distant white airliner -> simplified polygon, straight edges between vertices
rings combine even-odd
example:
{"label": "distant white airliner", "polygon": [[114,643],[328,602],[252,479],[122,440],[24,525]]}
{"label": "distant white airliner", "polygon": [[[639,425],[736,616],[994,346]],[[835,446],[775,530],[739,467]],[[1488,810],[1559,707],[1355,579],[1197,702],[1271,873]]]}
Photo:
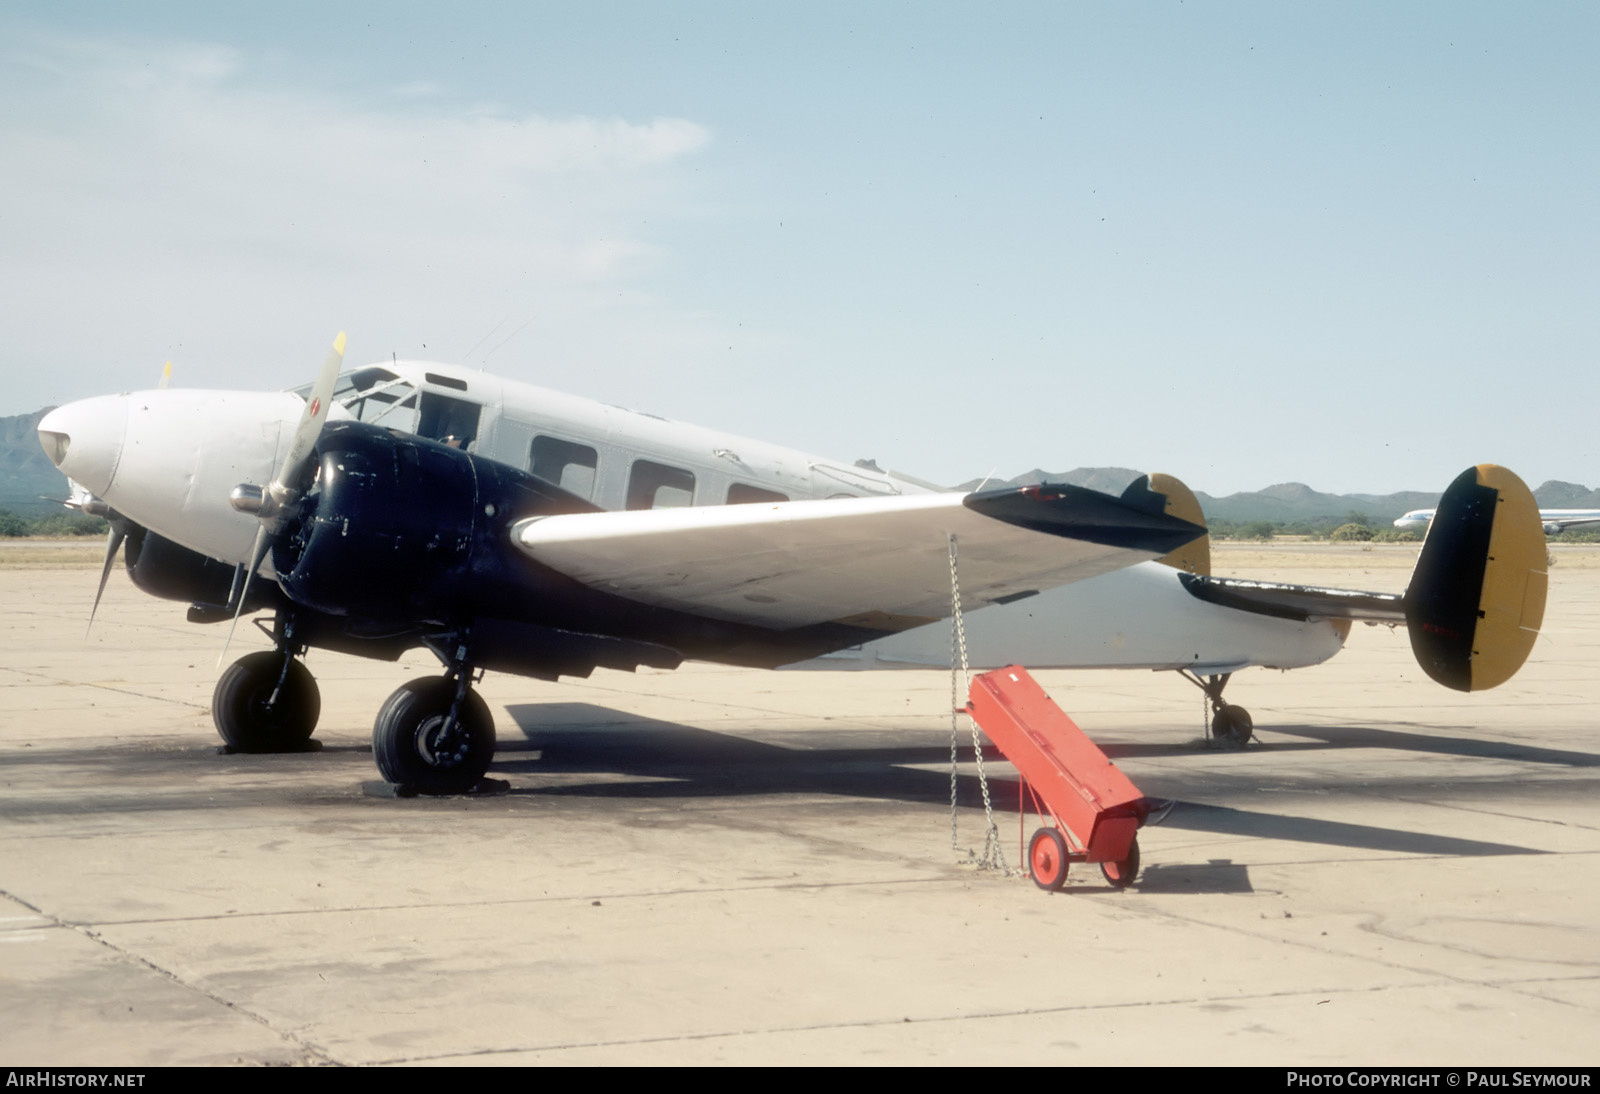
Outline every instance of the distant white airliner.
{"label": "distant white airliner", "polygon": [[[1600,523],[1600,509],[1540,509],[1539,514],[1546,535],[1555,535],[1569,528],[1589,524]],[[1392,523],[1395,527],[1408,530],[1425,530],[1433,519],[1436,509],[1420,509],[1407,512]]]}

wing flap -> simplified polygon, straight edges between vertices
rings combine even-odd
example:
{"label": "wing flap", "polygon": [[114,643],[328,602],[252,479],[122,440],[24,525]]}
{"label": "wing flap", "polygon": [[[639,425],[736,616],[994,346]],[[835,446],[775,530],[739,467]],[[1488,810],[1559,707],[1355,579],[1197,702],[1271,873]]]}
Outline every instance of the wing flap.
{"label": "wing flap", "polygon": [[1035,487],[970,495],[949,493],[532,517],[513,526],[513,541],[529,557],[584,584],[638,602],[730,621],[783,629],[836,621],[893,632],[948,616],[950,600],[948,536],[957,537],[964,606],[976,606],[1007,595],[1068,584],[1160,555],[1204,531],[1184,521],[1136,508],[1110,496],[1074,487]]}

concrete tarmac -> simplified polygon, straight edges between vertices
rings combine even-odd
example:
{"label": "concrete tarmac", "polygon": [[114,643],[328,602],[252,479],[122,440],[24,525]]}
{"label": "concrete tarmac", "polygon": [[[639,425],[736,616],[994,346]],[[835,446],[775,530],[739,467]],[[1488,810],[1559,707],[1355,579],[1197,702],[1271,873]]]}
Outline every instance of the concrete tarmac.
{"label": "concrete tarmac", "polygon": [[[491,675],[481,688],[496,717],[505,796],[435,800],[371,798],[370,723],[383,698],[404,680],[438,671],[428,655],[388,664],[311,651],[323,698],[318,754],[219,756],[208,709],[226,626],[187,625],[181,605],[147,599],[116,573],[85,643],[98,547],[0,558],[0,1063],[13,1065],[330,1064],[1244,1064],[1595,1065],[1600,1017],[1600,549],[1557,549],[1545,633],[1523,673],[1496,691],[1464,697],[1430,683],[1412,661],[1404,632],[1358,626],[1343,654],[1317,669],[1239,674],[1227,694],[1253,712],[1260,742],[1242,753],[1204,747],[1200,692],[1171,673],[1040,672],[1051,693],[1149,795],[1179,800],[1165,824],[1141,832],[1144,872],[1131,890],[1112,891],[1093,867],[1075,867],[1061,895],[974,868],[950,847],[948,675],[771,673],[704,666],[549,683]],[[1296,548],[1219,550],[1219,571],[1378,590],[1403,588],[1410,551]],[[984,815],[969,740],[960,755],[958,843],[979,847]],[[1000,761],[988,764],[1005,849],[1019,860],[1015,780]],[[243,624],[229,659],[267,643]]]}

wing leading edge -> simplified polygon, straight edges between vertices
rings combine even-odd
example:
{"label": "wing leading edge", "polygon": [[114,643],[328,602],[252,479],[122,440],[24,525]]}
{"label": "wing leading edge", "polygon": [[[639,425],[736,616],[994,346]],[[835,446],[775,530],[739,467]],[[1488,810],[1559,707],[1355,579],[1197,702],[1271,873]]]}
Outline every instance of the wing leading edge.
{"label": "wing leading edge", "polygon": [[529,557],[588,586],[648,605],[781,630],[823,623],[839,623],[890,633],[949,615],[948,536],[957,537],[964,608],[1078,581],[1164,554],[1205,533],[1199,526],[1099,492],[1071,486],[1038,486],[965,495],[952,493],[562,515],[523,520],[512,527],[512,541]]}

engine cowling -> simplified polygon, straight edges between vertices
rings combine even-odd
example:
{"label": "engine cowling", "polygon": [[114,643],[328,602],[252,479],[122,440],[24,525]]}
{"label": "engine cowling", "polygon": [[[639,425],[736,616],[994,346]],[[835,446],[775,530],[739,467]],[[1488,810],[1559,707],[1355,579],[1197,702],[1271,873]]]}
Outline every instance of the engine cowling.
{"label": "engine cowling", "polygon": [[318,471],[299,513],[278,536],[271,553],[280,588],[293,602],[318,612],[380,624],[454,627],[482,618],[550,620],[565,627],[586,618],[583,608],[569,604],[563,616],[561,591],[573,584],[520,555],[509,545],[509,526],[528,516],[597,511],[597,506],[523,471],[438,443],[353,420],[328,423],[317,445]]}
{"label": "engine cowling", "polygon": [[150,595],[165,599],[215,605],[228,603],[236,567],[198,553],[129,521],[124,557],[127,571],[135,586]]}
{"label": "engine cowling", "polygon": [[408,622],[448,622],[461,612],[461,586],[469,570],[481,507],[473,459],[456,449],[354,423],[329,423],[318,446],[319,471],[300,517],[287,527],[272,551],[280,587],[298,604],[332,615]]}

